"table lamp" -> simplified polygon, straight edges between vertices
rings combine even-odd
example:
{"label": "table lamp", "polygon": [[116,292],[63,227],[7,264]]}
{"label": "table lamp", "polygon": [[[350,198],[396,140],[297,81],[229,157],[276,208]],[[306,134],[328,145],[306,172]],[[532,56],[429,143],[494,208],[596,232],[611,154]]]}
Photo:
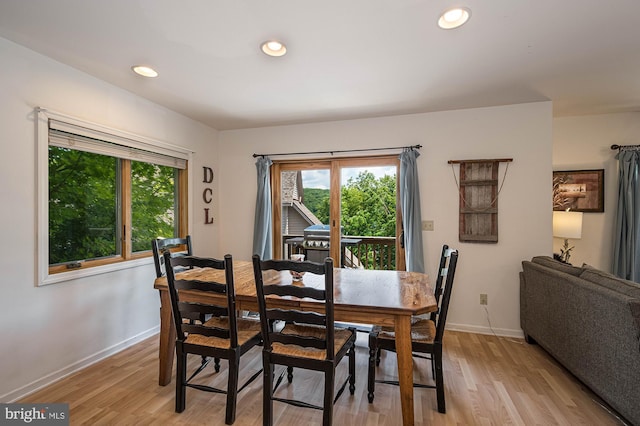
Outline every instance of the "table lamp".
{"label": "table lamp", "polygon": [[582,223],[583,212],[574,212],[566,210],[568,211],[553,211],[553,236],[559,238],[564,238],[564,244],[560,253],[560,260],[566,263],[569,263],[570,253],[574,246],[569,247],[568,239],[581,239]]}

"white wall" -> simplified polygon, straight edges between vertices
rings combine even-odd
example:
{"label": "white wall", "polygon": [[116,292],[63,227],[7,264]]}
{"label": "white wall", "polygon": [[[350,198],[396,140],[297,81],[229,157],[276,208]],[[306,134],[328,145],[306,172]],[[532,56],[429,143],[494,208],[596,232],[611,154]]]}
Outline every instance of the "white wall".
{"label": "white wall", "polygon": [[[256,184],[255,153],[268,153],[371,148],[422,144],[421,155],[418,159],[423,220],[435,220],[435,232],[424,232],[426,272],[434,273],[442,244],[447,243],[460,249],[460,259],[448,323],[451,328],[490,333],[486,314],[479,304],[479,293],[487,293],[489,300],[488,310],[493,328],[498,334],[521,336],[519,321],[519,274],[522,260],[541,254],[550,255],[552,247],[551,226],[552,207],[551,190],[552,120],[550,102],[380,118],[220,132],[220,156],[225,159],[220,165],[220,222],[224,224],[220,229],[221,247],[238,259],[251,259]],[[499,200],[499,242],[495,244],[458,243],[458,192],[448,160],[488,158],[513,158]],[[505,169],[500,167],[500,181]]]}
{"label": "white wall", "polygon": [[[611,144],[626,145],[640,144],[640,112],[555,118],[553,122],[553,170],[604,169],[605,191],[604,189],[605,205],[604,213],[584,213],[582,239],[569,241],[575,247],[572,252],[570,262],[575,265],[587,264],[611,272],[613,252],[613,237],[616,210],[618,170],[615,156],[617,152],[610,149]],[[554,252],[558,253],[564,240],[554,238]]]}
{"label": "white wall", "polygon": [[[195,201],[190,210],[195,249],[200,253],[216,255],[218,222],[205,227],[202,212],[202,166],[210,166],[217,172],[217,131],[8,41],[0,38],[0,156],[3,160],[0,170],[0,220],[4,244],[0,245],[0,269],[2,273],[0,303],[0,402],[10,401],[77,368],[94,361],[158,330],[159,318],[159,297],[153,287],[154,271],[152,263],[140,267],[42,287],[35,287],[35,232],[36,216],[34,106],[40,106],[88,121],[188,148],[195,152],[191,170],[193,174],[191,199]],[[217,205],[217,176],[214,185],[214,205]]]}

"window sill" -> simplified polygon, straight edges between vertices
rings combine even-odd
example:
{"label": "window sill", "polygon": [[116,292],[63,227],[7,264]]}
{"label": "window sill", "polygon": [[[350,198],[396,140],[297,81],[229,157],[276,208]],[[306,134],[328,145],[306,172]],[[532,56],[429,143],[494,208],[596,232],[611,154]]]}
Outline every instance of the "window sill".
{"label": "window sill", "polygon": [[97,275],[128,269],[153,263],[153,257],[145,257],[142,258],[92,267],[84,269],[75,270],[53,274],[47,274],[38,284],[38,286],[43,286]]}

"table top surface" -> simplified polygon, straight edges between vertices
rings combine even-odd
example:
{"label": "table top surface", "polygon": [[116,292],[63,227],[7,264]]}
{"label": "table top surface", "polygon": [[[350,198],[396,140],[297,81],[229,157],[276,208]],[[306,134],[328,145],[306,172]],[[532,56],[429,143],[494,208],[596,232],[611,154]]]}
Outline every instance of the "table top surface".
{"label": "table top surface", "polygon": [[[437,304],[427,274],[402,271],[368,270],[343,268],[334,268],[334,304],[336,310],[348,309],[362,312],[417,315],[437,310]],[[256,300],[256,293],[252,263],[247,261],[235,261],[233,266],[236,300]],[[288,271],[278,272],[271,272],[264,274],[265,285],[274,284],[291,284],[319,288],[324,288],[324,276],[307,273],[300,282],[294,282]],[[177,278],[212,280],[224,282],[224,271],[205,268],[188,270],[177,274]],[[166,277],[156,278],[154,287],[161,290],[167,288]],[[314,303],[318,302],[295,300],[295,304]],[[291,298],[292,304],[295,298]]]}

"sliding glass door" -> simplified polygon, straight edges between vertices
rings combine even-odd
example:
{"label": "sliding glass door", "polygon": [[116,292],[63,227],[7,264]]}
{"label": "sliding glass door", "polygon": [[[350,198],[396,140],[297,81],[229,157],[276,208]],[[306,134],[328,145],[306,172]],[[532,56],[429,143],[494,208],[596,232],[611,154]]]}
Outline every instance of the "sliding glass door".
{"label": "sliding glass door", "polygon": [[274,233],[274,258],[287,258],[293,253],[304,252],[309,260],[320,261],[327,256],[333,257],[336,266],[371,269],[393,269],[404,270],[404,253],[397,236],[401,234],[401,217],[398,208],[397,176],[398,158],[394,156],[381,156],[305,161],[275,161],[272,168]]}

